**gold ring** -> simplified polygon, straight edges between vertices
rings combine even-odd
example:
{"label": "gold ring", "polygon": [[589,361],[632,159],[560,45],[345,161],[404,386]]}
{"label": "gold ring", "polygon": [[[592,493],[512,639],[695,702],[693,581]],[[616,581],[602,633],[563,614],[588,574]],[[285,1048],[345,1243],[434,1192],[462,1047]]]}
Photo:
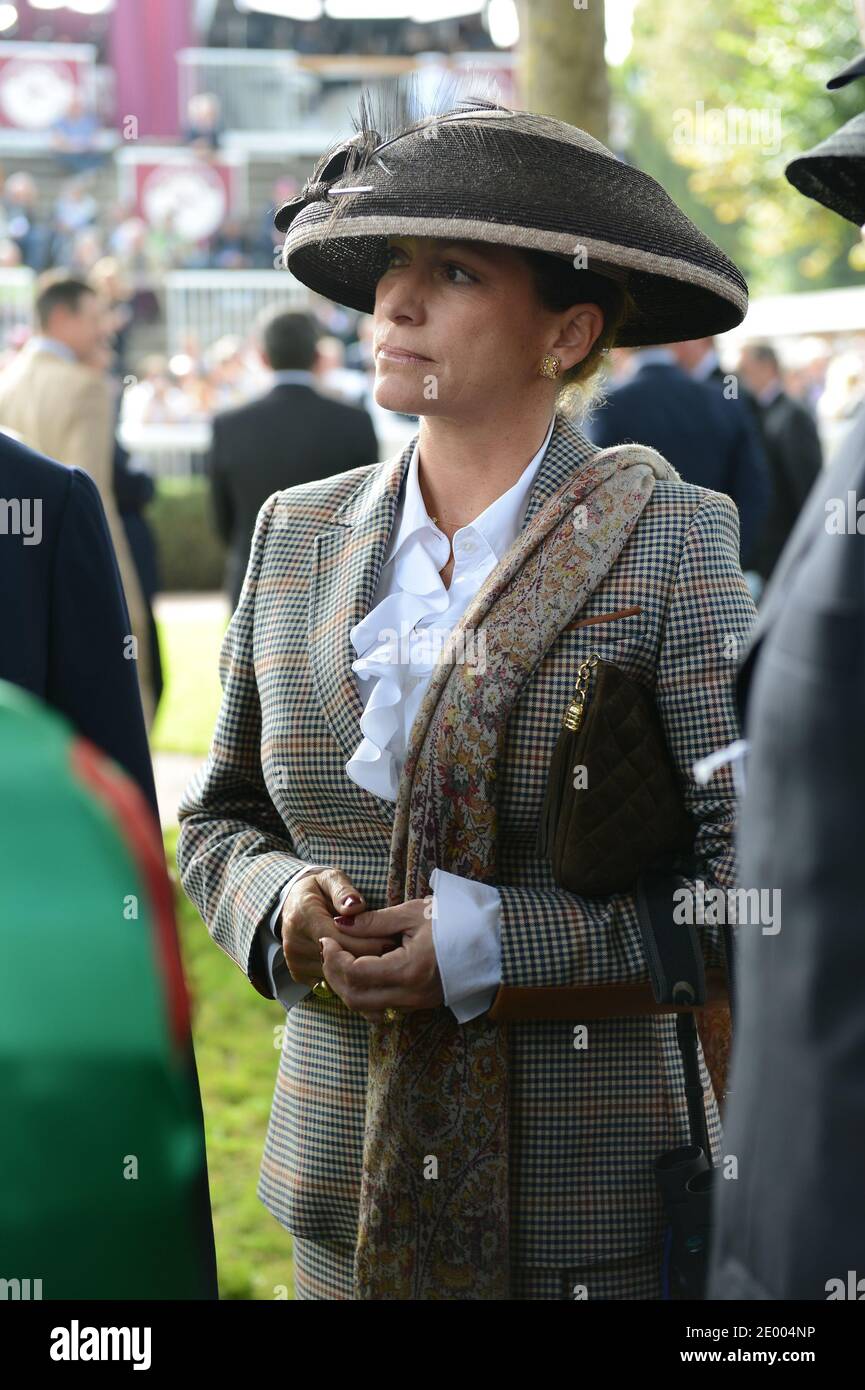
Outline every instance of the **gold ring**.
{"label": "gold ring", "polygon": [[320,998],[328,998],[333,996],[333,992],[330,987],[324,979],[319,979],[312,988],[313,994]]}
{"label": "gold ring", "polygon": [[388,1006],[383,1011],[383,1021],[389,1024],[395,1021],[400,1015],[399,1010],[392,1006]]}

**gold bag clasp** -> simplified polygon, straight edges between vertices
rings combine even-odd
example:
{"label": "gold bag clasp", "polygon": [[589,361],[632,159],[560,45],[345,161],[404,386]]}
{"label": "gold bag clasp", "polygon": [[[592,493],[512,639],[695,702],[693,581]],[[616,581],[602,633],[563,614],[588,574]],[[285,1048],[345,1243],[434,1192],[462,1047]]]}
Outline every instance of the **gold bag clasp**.
{"label": "gold bag clasp", "polygon": [[563,727],[573,732],[578,732],[583,718],[591,670],[598,665],[600,659],[598,653],[593,653],[579,666],[574,695],[564,717]]}

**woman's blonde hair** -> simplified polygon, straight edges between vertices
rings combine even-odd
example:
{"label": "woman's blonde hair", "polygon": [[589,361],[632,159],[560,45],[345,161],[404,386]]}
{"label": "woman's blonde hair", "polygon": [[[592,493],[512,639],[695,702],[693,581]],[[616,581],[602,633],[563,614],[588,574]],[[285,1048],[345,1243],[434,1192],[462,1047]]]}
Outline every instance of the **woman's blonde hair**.
{"label": "woman's blonde hair", "polygon": [[566,258],[527,248],[517,248],[532,270],[539,302],[548,310],[559,312],[576,303],[596,303],[602,311],[604,324],[601,332],[587,355],[563,374],[559,379],[556,407],[569,415],[583,416],[603,388],[607,354],[615,345],[620,328],[636,314],[636,306],[627,289],[609,277],[587,269],[578,271]]}

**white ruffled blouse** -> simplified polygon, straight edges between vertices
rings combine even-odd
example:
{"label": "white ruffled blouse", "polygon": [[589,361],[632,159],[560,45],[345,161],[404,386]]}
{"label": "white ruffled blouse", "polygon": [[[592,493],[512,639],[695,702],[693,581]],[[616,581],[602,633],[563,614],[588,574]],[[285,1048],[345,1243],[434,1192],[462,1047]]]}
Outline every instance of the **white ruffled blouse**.
{"label": "white ruffled blouse", "polygon": [[[438,573],[448,561],[451,544],[427,514],[419,484],[417,442],[410,460],[403,492],[371,609],[348,634],[358,656],[352,664],[363,706],[358,747],[345,766],[348,777],[372,793],[395,802],[409,734],[441,648],[485,579],[514,542],[522,528],[529,495],[556,421],[554,415],[540,448],[513,485],[453,537],[454,565],[448,589]],[[462,1023],[488,1009],[501,980],[500,896],[496,888],[435,868],[431,875],[433,940],[446,1003]],[[270,940],[279,933],[278,921],[285,895],[298,876],[325,866],[313,865],[299,871],[288,882],[273,917]],[[289,981],[275,992],[288,1007],[308,991]],[[268,966],[276,962],[275,952],[268,948]]]}

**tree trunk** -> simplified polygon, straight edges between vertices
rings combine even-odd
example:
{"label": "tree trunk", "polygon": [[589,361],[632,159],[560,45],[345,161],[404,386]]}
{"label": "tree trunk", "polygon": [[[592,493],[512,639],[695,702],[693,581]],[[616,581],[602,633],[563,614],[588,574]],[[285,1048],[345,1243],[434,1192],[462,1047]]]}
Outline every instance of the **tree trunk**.
{"label": "tree trunk", "polygon": [[604,0],[519,0],[520,38],[518,56],[518,103],[523,109],[552,116],[582,128],[604,143],[608,143],[609,91],[605,60],[605,33]]}

